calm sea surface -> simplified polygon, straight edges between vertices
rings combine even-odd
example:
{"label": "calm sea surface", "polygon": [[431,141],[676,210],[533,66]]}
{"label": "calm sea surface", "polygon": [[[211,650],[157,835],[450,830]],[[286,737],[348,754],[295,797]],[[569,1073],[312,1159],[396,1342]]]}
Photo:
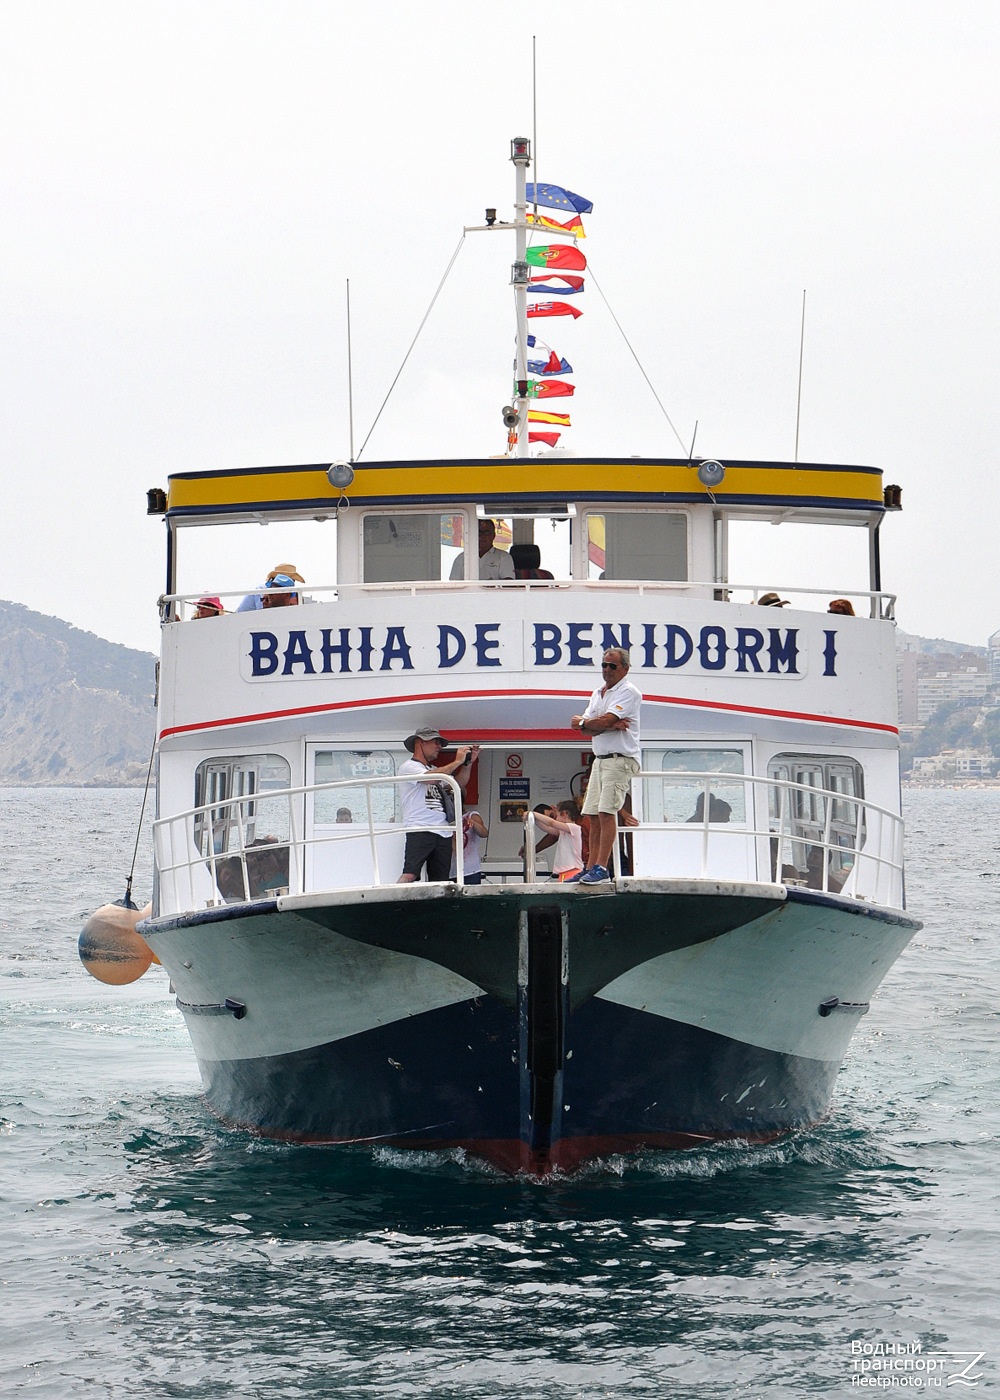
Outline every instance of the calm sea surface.
{"label": "calm sea surface", "polygon": [[[909,792],[909,906],[926,924],[892,972],[853,1042],[828,1122],[770,1148],[739,1147],[607,1163],[579,1178],[547,1185],[508,1181],[456,1159],[364,1149],[286,1148],[222,1130],[201,1106],[194,1056],[160,968],[127,989],[105,988],[86,975],[75,954],[80,923],[100,903],[122,896],[141,797],[137,791],[0,790],[0,1396],[53,1397],[464,1397],[799,1396],[875,1393],[851,1382],[890,1375],[858,1366],[880,1344],[921,1343],[923,1367],[893,1372],[903,1392],[1000,1392],[1000,1231],[998,1227],[1000,790]],[[149,893],[147,842],[143,840],[135,890],[141,904]],[[964,1383],[946,1384],[981,1352]]]}

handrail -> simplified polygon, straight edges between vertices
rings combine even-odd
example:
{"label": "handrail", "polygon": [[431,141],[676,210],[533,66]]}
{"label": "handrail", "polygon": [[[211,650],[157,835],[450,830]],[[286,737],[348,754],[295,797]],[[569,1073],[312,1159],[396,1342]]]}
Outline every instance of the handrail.
{"label": "handrail", "polygon": [[535,842],[535,833],[538,825],[535,819],[535,814],[533,810],[529,810],[525,817],[524,828],[524,877],[525,883],[535,883],[536,879]]}
{"label": "handrail", "polygon": [[[298,893],[304,893],[305,853],[310,847],[358,837],[360,824],[351,824],[350,829],[311,837],[296,833],[298,806],[293,799],[339,789],[364,787],[366,791],[367,828],[375,885],[381,885],[377,843],[379,836],[425,830],[456,835],[461,826],[462,804],[461,787],[450,774],[431,772],[418,775],[359,776],[327,782],[225,796],[154,820],[153,836],[157,870],[161,880],[177,871],[205,865],[217,890],[219,863],[237,859],[245,900],[253,899],[246,854],[266,851],[267,847],[247,845],[244,807],[285,800],[287,804],[289,839],[266,843],[278,850],[288,849],[290,877],[292,853],[296,854]],[[452,789],[456,820],[443,826],[393,823],[390,831],[377,831],[371,799],[371,788],[382,785],[400,785],[407,782],[443,783]],[[178,824],[189,825],[190,844],[196,847],[195,834],[199,817],[203,819],[211,832],[219,811],[225,811],[227,825],[233,812],[239,840],[237,846],[218,853],[213,847],[207,852],[198,851],[193,860],[188,849],[184,859],[173,861],[160,858],[165,843],[171,844],[171,829]],[[464,883],[464,847],[457,839],[454,843],[457,882]]]}
{"label": "handrail", "polygon": [[[238,885],[245,900],[269,897],[268,891],[256,891],[246,858],[268,850],[288,851],[288,891],[306,893],[306,859],[310,850],[341,840],[368,837],[373,884],[382,885],[378,843],[386,837],[423,829],[458,834],[463,808],[461,787],[451,775],[432,772],[419,775],[361,776],[219,798],[154,821],[154,842],[160,888],[170,886],[181,900],[175,877],[187,870],[187,897],[193,899],[197,882],[210,876],[211,903],[227,902],[219,881],[220,870],[232,873],[235,858],[239,871]],[[795,883],[799,877],[784,879],[783,843],[808,853],[819,852],[819,869],[807,854],[804,874],[811,887],[886,904],[902,905],[903,823],[900,814],[861,796],[764,775],[722,771],[642,769],[635,776],[633,789],[641,809],[647,783],[700,785],[703,811],[699,821],[652,821],[646,814],[630,832],[641,843],[652,834],[700,833],[699,877],[719,877],[718,841],[750,843],[745,860],[756,876],[775,883]],[[444,783],[452,790],[456,820],[445,827],[377,823],[373,805],[373,789],[409,782]],[[307,797],[349,788],[364,788],[367,823],[329,829],[307,836],[303,827]],[[269,803],[285,804],[289,836],[258,846],[246,842],[250,817],[259,824],[260,809]],[[748,787],[744,821],[711,821],[713,788]],[[536,882],[535,837],[538,828],[532,811],[525,819],[523,878],[529,884]],[[665,869],[641,869],[641,844],[633,846],[634,872],[622,876],[617,840],[611,853],[615,879],[658,878]],[[796,792],[825,803],[820,823],[794,818],[791,800]],[[238,836],[235,847],[216,852],[213,833],[221,811],[226,827]],[[661,856],[668,873],[676,873],[676,855],[689,847],[667,845]],[[455,840],[456,882],[464,884],[464,846]],[[833,857],[852,867],[840,887],[836,885]],[[771,793],[777,794],[776,810],[772,816]],[[851,838],[847,844],[837,840],[837,832]],[[202,849],[207,829],[210,849]],[[846,815],[834,821],[835,809]]]}
{"label": "handrail", "polygon": [[[732,594],[749,594],[744,602],[756,604],[761,595],[770,591],[828,599],[835,590],[831,587],[818,587],[790,584],[729,582],[725,580],[623,580],[563,578],[548,580],[517,579],[513,580],[413,580],[381,582],[333,583],[275,589],[259,586],[221,591],[213,595],[221,600],[297,592],[302,605],[327,600],[326,594],[333,600],[354,595],[365,596],[375,593],[419,595],[427,592],[480,590],[553,589],[578,588],[631,594],[705,592],[727,595],[715,601],[734,601]],[[885,591],[853,588],[846,590],[852,598],[868,600],[874,617],[893,619],[897,595]],[[202,591],[162,594],[158,601],[161,618],[166,621],[177,621],[166,616],[174,604],[194,604],[206,594]],[[313,598],[312,594],[322,594],[323,598]]]}
{"label": "handrail", "polygon": [[[837,892],[856,896],[861,861],[873,862],[876,876],[883,867],[898,877],[900,904],[902,900],[903,842],[904,821],[898,813],[858,795],[763,775],[719,771],[639,770],[633,781],[652,780],[690,782],[694,779],[703,783],[702,817],[699,821],[651,822],[644,816],[639,829],[644,832],[659,831],[700,830],[702,834],[702,874],[707,874],[709,835],[764,839],[780,843],[774,867],[769,874],[778,883],[781,841],[786,841],[822,852],[822,868],[819,889],[830,890],[830,854],[854,856],[851,874]],[[711,822],[711,787],[733,787],[741,784],[750,785],[753,792],[775,789],[782,795],[774,826],[769,815],[767,828],[748,823]],[[811,798],[825,800],[822,840],[817,840],[789,820],[787,796],[794,792],[808,793]],[[852,845],[842,845],[832,839],[834,803],[841,803],[854,809],[854,837]],[[865,828],[866,813],[873,822],[877,818],[876,852],[866,849]],[[884,826],[889,828],[890,854],[882,853]]]}

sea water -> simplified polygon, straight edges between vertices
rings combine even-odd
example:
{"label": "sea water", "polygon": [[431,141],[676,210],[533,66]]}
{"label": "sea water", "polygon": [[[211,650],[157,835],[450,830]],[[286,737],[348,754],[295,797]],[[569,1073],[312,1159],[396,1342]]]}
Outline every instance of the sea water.
{"label": "sea water", "polygon": [[[141,794],[133,791],[0,790],[0,1396],[66,1397],[487,1397],[803,1396],[885,1392],[986,1393],[1000,1389],[998,1177],[1000,1110],[997,913],[1000,896],[1000,790],[908,792],[909,908],[926,923],[893,969],[854,1038],[826,1122],[773,1146],[738,1146],[601,1162],[577,1177],[540,1184],[502,1178],[461,1156],[275,1145],[224,1129],[204,1110],[189,1040],[160,968],[127,988],[107,988],[88,977],[76,957],[78,928],[96,905],[121,896],[133,855]],[[134,885],[140,904],[149,894],[148,839],[142,836]]]}

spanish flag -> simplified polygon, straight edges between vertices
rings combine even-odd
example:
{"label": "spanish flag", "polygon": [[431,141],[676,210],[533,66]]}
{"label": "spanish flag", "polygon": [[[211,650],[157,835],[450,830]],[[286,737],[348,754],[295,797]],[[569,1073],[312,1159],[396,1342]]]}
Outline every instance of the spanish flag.
{"label": "spanish flag", "polygon": [[547,231],[558,234],[563,234],[578,239],[586,237],[582,220],[579,215],[575,215],[565,223],[561,223],[546,215],[527,211],[527,221]]}
{"label": "spanish flag", "polygon": [[528,411],[528,423],[542,423],[564,427],[571,427],[570,415],[533,409]]}

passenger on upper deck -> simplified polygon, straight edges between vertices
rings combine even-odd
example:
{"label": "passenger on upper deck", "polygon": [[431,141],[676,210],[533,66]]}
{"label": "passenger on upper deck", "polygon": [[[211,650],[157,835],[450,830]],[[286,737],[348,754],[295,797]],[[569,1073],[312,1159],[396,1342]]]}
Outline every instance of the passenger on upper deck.
{"label": "passenger on upper deck", "polygon": [[850,601],[844,598],[838,598],[831,601],[828,607],[828,613],[849,616],[855,616],[855,611]]}
{"label": "passenger on upper deck", "polygon": [[760,597],[757,601],[759,606],[783,607],[789,605],[788,600],[782,600],[776,592],[767,592]]}
{"label": "passenger on upper deck", "polygon": [[[483,519],[478,522],[478,577],[482,580],[513,580],[515,576],[514,563],[509,553],[494,546],[496,527],[492,519]],[[460,580],[464,578],[465,570],[465,554],[463,550],[454,561],[450,574],[450,580]]]}
{"label": "passenger on upper deck", "polygon": [[265,593],[261,599],[262,609],[295,605],[299,604],[299,595],[297,591],[292,592],[284,591],[292,588],[293,578],[283,573],[275,573],[268,581],[266,585],[267,589],[276,591]]}
{"label": "passenger on upper deck", "polygon": [[[265,606],[279,606],[299,603],[298,593],[276,594],[266,600],[259,592],[247,595],[237,608],[238,612],[262,609]],[[303,583],[304,579],[291,564],[280,564],[269,573],[262,588],[292,588],[295,582]]]}
{"label": "passenger on upper deck", "polygon": [[195,605],[194,620],[222,615],[224,611],[220,598],[211,594],[198,599]]}

